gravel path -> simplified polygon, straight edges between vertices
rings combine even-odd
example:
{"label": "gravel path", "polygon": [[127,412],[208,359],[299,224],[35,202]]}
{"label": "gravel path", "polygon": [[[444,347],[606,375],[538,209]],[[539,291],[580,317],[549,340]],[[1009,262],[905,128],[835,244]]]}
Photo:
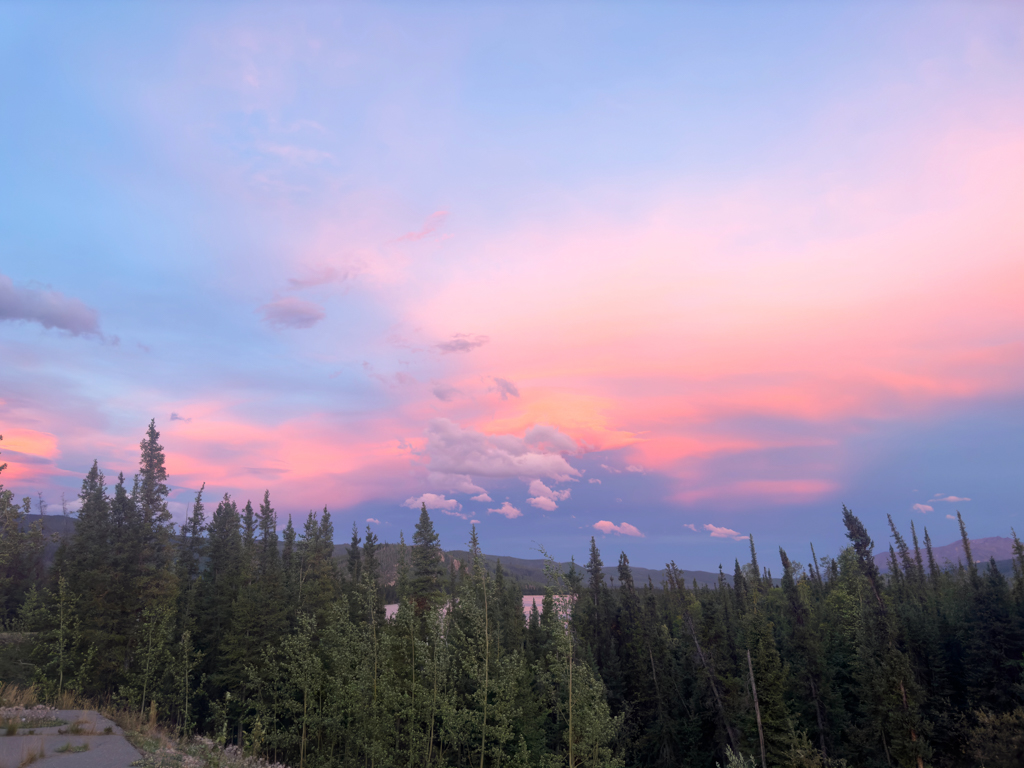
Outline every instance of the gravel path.
{"label": "gravel path", "polygon": [[[28,734],[26,729],[21,729],[16,736],[0,735],[0,768],[18,768],[32,755],[43,755],[32,764],[33,768],[127,768],[135,761],[141,759],[141,754],[127,742],[122,731],[116,724],[94,711],[76,710],[57,711],[52,715],[57,719],[66,721],[67,725],[34,729],[34,734]],[[87,750],[79,752],[66,751],[62,753],[56,750],[66,745],[73,747],[89,746]]]}

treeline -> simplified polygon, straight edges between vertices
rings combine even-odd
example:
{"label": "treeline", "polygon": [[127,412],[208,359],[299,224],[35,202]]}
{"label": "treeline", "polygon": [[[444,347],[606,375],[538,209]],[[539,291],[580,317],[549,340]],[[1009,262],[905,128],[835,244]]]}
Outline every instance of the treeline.
{"label": "treeline", "polygon": [[[922,548],[912,525],[909,544],[891,521],[890,575],[881,576],[872,559],[874,545],[857,516],[842,509],[850,547],[802,567],[780,550],[783,572],[778,586],[760,566],[751,540],[751,561],[713,587],[684,583],[679,569],[670,562],[666,589],[635,583],[625,552],[618,557],[618,589],[607,585],[601,555],[592,538],[589,562],[566,573],[552,564],[543,610],[523,616],[519,582],[485,566],[474,529],[470,534],[468,563],[442,562],[440,542],[424,507],[409,546],[401,539],[394,584],[381,583],[381,547],[371,529],[353,528],[348,561],[338,568],[330,513],[310,513],[299,532],[289,520],[281,531],[268,492],[256,508],[225,496],[212,505],[200,490],[177,532],[168,513],[165,458],[153,423],[141,444],[140,469],[129,482],[120,474],[111,488],[95,463],[83,482],[77,528],[44,573],[42,527],[28,523],[29,498],[20,504],[0,485],[0,619],[21,643],[7,648],[44,695],[53,698],[68,690],[142,712],[152,711],[184,733],[201,733],[294,766],[570,766],[952,766],[1021,766],[1024,760],[1024,548],[1016,537],[1012,585],[991,562],[979,569],[961,519],[967,563],[949,570],[937,566],[926,530]],[[385,586],[399,597],[398,613],[385,618]]]}

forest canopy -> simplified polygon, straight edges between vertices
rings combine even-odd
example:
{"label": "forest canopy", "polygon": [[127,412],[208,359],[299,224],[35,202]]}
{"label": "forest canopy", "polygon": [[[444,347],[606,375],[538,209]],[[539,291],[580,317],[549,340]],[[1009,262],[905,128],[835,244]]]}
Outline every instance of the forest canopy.
{"label": "forest canopy", "polygon": [[[806,568],[780,549],[781,579],[760,568],[752,538],[749,561],[711,584],[688,583],[674,562],[667,563],[665,584],[635,583],[626,552],[618,554],[617,585],[610,585],[594,538],[587,563],[563,569],[551,561],[543,604],[524,615],[522,583],[483,557],[475,528],[468,531],[467,557],[446,557],[425,505],[408,544],[383,545],[370,527],[353,527],[344,560],[335,557],[335,529],[327,508],[295,523],[278,519],[269,490],[255,503],[197,492],[184,523],[174,526],[168,507],[167,470],[155,422],[141,441],[138,471],[110,480],[95,462],[82,482],[77,520],[70,533],[52,542],[31,514],[32,501],[0,486],[0,618],[7,638],[0,657],[1,679],[33,684],[45,699],[71,691],[141,712],[153,709],[183,734],[202,733],[256,755],[297,766],[828,766],[1018,766],[1024,764],[1024,549],[1015,532],[1011,581],[994,562],[974,563],[965,523],[959,518],[965,561],[951,567],[937,562],[928,531],[902,533],[890,518],[889,572],[882,574],[874,561],[874,543],[860,519],[845,506],[837,516],[851,543],[832,557],[814,554]],[[384,611],[389,599],[399,604],[393,616]]]}

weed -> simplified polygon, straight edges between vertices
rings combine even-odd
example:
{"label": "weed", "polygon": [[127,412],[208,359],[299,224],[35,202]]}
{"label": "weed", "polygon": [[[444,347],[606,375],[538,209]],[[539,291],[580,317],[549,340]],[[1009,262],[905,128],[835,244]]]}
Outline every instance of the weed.
{"label": "weed", "polygon": [[113,728],[112,726],[108,726],[103,729],[103,734],[108,735],[109,735],[113,733]]}
{"label": "weed", "polygon": [[69,742],[57,748],[56,747],[55,752],[60,753],[78,753],[88,751],[91,746],[87,743],[79,745],[73,745]]}
{"label": "weed", "polygon": [[5,736],[16,736],[18,728],[18,723],[11,721],[7,721],[5,728]]}
{"label": "weed", "polygon": [[32,764],[46,756],[45,748],[41,740],[34,747],[29,747],[23,751],[23,756],[18,768],[23,768]]}

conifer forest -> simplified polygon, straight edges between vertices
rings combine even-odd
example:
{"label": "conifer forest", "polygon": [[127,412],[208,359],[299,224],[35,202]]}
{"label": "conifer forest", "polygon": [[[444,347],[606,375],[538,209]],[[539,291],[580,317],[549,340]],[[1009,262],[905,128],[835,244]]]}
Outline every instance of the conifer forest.
{"label": "conifer forest", "polygon": [[[345,558],[333,556],[338,534],[326,509],[301,521],[280,520],[269,491],[254,502],[196,494],[184,524],[172,525],[163,448],[153,423],[142,441],[138,472],[109,476],[95,463],[83,480],[74,533],[52,541],[32,514],[32,501],[0,486],[0,606],[6,636],[0,677],[34,685],[44,699],[70,690],[99,702],[156,715],[183,734],[201,734],[288,766],[472,766],[476,767],[747,766],[1021,766],[1024,761],[1024,549],[1016,534],[1012,578],[990,563],[974,563],[964,520],[960,520],[966,563],[937,563],[927,530],[902,531],[890,520],[888,573],[875,566],[873,540],[853,510],[835,510],[850,544],[834,554],[780,555],[784,571],[773,575],[759,566],[753,540],[749,560],[711,586],[688,583],[672,561],[664,584],[634,582],[627,553],[602,553],[592,538],[588,562],[563,568],[551,561],[544,604],[524,615],[522,584],[501,568],[485,564],[475,529],[467,531],[468,558],[446,557],[425,505],[410,539],[385,546],[370,528],[353,528]],[[619,563],[614,585],[602,569],[605,558]],[[390,617],[385,603],[399,603]]]}

